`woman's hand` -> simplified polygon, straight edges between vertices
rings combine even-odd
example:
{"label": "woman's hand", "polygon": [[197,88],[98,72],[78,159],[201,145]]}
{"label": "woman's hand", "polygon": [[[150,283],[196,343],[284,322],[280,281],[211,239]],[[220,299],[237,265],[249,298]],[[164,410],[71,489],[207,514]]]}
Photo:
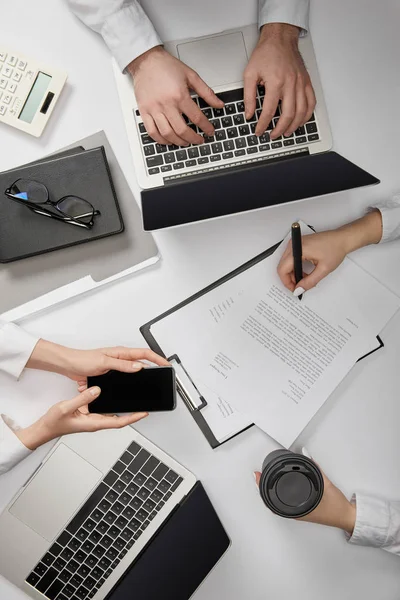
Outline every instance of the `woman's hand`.
{"label": "woman's hand", "polygon": [[145,360],[160,366],[168,366],[168,361],[149,349],[134,349],[123,347],[102,348],[91,350],[81,350],[64,347],[41,339],[37,344],[27,364],[29,368],[37,369],[55,372],[66,376],[73,380],[78,382],[78,390],[83,391],[87,385],[87,377],[101,375],[111,370],[116,370],[129,373],[137,372],[145,366],[141,361]]}
{"label": "woman's hand", "polygon": [[305,275],[301,281],[296,285],[294,270],[294,264],[291,240],[288,245],[282,257],[278,266],[278,274],[283,284],[296,295],[299,295],[310,289],[316,285],[326,276],[337,268],[343,261],[346,256],[347,252],[342,233],[338,230],[302,236],[302,250],[303,260],[311,262],[315,267],[309,275]]}
{"label": "woman's hand", "polygon": [[[348,501],[344,495],[325,475],[321,470],[323,476],[324,484],[324,491],[322,499],[316,508],[306,516],[296,519],[342,529],[351,535],[354,529],[356,521],[356,508],[352,503]],[[261,474],[260,472],[254,472],[257,486],[259,485]],[[312,458],[304,448],[302,452],[312,460]]]}
{"label": "woman's hand", "polygon": [[291,242],[289,242],[278,266],[278,274],[283,284],[297,296],[312,288],[342,263],[347,254],[367,245],[379,243],[382,236],[382,218],[379,210],[374,210],[361,218],[349,224],[334,230],[302,236],[302,250],[303,260],[311,262],[315,267],[313,271],[296,284],[295,277]]}
{"label": "woman's hand", "polygon": [[122,416],[112,416],[89,413],[88,404],[100,395],[100,388],[93,387],[86,390],[71,400],[61,401],[53,406],[37,421],[26,428],[15,431],[16,435],[25,446],[32,450],[49,441],[63,435],[82,432],[92,432],[104,429],[121,428],[136,422],[147,416],[145,412]]}

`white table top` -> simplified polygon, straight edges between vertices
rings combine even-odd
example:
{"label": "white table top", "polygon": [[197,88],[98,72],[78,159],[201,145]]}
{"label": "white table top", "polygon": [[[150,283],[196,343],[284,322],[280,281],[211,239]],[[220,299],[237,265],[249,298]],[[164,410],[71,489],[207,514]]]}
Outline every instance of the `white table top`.
{"label": "white table top", "polygon": [[[159,266],[27,322],[26,329],[63,344],[84,347],[121,344],[136,346],[144,345],[137,327],[279,240],[298,217],[320,229],[334,226],[361,215],[366,206],[400,189],[398,157],[400,89],[398,72],[400,8],[396,0],[386,0],[384,9],[372,0],[320,0],[312,5],[311,28],[333,132],[334,149],[383,180],[379,186],[351,191],[290,206],[284,206],[159,233],[156,238],[164,259]],[[347,545],[341,532],[313,525],[279,519],[266,510],[258,496],[251,473],[275,446],[274,442],[255,427],[213,452],[181,401],[175,413],[150,416],[137,429],[194,472],[204,484],[233,542],[231,549],[195,595],[196,600],[321,599],[398,600],[400,585],[399,559],[381,551]],[[42,138],[37,140],[8,127],[1,127],[0,166],[2,170],[34,159],[103,128],[138,199],[139,197],[107,48],[102,41],[74,18],[62,0],[11,1],[2,3],[0,26],[0,39],[9,47],[67,69],[69,82]],[[397,425],[400,421],[399,388],[400,314],[383,333],[385,348],[356,366],[301,435],[295,448],[305,445],[327,473],[348,495],[357,490],[400,499],[400,475],[397,459],[400,449]],[[256,1],[227,0],[223,2],[186,0],[184,13],[179,0],[169,0],[163,16],[157,13],[158,0],[143,1],[164,39],[194,36],[256,21]],[[8,412],[24,425],[40,415],[51,403],[74,395],[75,385],[59,376],[27,371],[18,385],[3,376],[0,380],[4,408],[6,395]],[[359,251],[355,260],[400,295],[400,242]],[[44,447],[0,479],[0,509],[12,497],[47,451]],[[0,579],[0,597],[15,600],[27,596]]]}

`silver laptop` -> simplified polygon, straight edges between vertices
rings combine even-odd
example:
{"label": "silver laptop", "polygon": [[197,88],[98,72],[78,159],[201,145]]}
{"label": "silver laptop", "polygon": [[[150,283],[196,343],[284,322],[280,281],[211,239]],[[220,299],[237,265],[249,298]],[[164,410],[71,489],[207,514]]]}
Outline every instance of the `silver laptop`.
{"label": "silver laptop", "polygon": [[[299,46],[313,84],[317,100],[317,107],[310,121],[288,138],[280,138],[271,142],[269,133],[279,118],[280,112],[279,107],[264,136],[257,138],[254,133],[264,98],[264,89],[259,86],[257,94],[257,109],[254,118],[248,122],[244,116],[243,87],[243,72],[259,37],[259,27],[255,24],[236,30],[232,30],[201,38],[182,40],[165,43],[166,50],[197,71],[201,76],[225,102],[225,109],[211,109],[199,98],[194,99],[215,127],[215,136],[202,145],[182,148],[157,144],[148,136],[138,110],[131,78],[122,74],[114,62],[114,69],[138,182],[143,189],[157,188],[187,176],[206,177],[218,170],[269,160],[274,156],[290,158],[306,149],[311,154],[324,152],[332,148],[332,138],[313,47],[310,35],[300,39]],[[189,122],[190,126],[198,132],[203,132]]]}
{"label": "silver laptop", "polygon": [[[229,541],[200,483],[195,476],[131,427],[122,429],[65,436],[58,441],[35,472],[0,516],[0,573],[34,599],[75,600],[133,597],[137,600],[156,600],[159,596],[159,585],[168,598],[187,600],[229,546]],[[195,546],[202,544],[199,555],[205,557],[205,563],[194,571],[192,564],[189,575],[181,586],[179,572],[185,571],[185,560],[192,560],[188,546]],[[201,531],[191,531],[188,522],[201,527]],[[127,594],[126,587],[136,590],[134,596]],[[209,524],[209,535],[204,534]],[[171,552],[175,559],[167,558]]]}

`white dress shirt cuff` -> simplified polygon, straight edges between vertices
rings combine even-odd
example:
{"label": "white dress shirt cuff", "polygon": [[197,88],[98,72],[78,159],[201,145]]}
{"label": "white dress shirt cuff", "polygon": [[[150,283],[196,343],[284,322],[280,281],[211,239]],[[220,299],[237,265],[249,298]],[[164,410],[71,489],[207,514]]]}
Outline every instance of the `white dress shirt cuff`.
{"label": "white dress shirt cuff", "polygon": [[382,237],[380,242],[385,242],[392,241],[400,237],[400,192],[399,194],[384,202],[376,204],[375,206],[369,207],[369,210],[377,209],[381,212],[382,220]]}
{"label": "white dress shirt cuff", "polygon": [[161,45],[162,43],[151,22],[141,7],[136,3],[123,6],[120,10],[109,16],[104,23],[101,32],[104,39],[114,56],[118,64],[122,71],[128,66],[131,61],[155,46]]}
{"label": "white dress shirt cuff", "polygon": [[5,323],[0,329],[0,370],[8,373],[16,378],[20,376],[36,345],[39,339],[31,335],[12,323]]}
{"label": "white dress shirt cuff", "polygon": [[300,36],[306,35],[308,31],[309,11],[309,0],[259,0],[259,27],[272,23],[284,23],[296,26],[300,28]]}
{"label": "white dress shirt cuff", "polygon": [[353,496],[351,501],[356,504],[356,522],[352,536],[347,536],[349,543],[380,548],[386,545],[388,537],[390,521],[390,510],[389,503],[382,499],[357,494]]}
{"label": "white dress shirt cuff", "polygon": [[0,475],[4,473],[28,456],[31,452],[19,439],[13,431],[19,429],[6,415],[0,415],[0,447],[2,451],[0,455]]}

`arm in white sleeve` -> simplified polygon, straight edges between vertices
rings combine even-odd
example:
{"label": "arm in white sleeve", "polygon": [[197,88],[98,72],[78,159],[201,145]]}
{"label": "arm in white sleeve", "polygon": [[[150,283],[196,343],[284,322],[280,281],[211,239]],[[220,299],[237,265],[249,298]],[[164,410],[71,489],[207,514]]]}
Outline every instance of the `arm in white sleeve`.
{"label": "arm in white sleeve", "polygon": [[120,66],[121,70],[125,69],[131,61],[150,49],[162,43],[151,22],[137,0],[67,0],[70,7],[77,17],[96,32],[100,33]]}
{"label": "arm in white sleeve", "polygon": [[358,545],[369,546],[380,548],[394,554],[400,555],[400,502],[391,502],[381,499],[358,494],[351,499],[356,505],[356,524],[352,535],[347,541]]}
{"label": "arm in white sleeve", "polygon": [[309,10],[309,0],[259,0],[259,27],[266,24],[275,23],[283,23],[293,25],[299,27],[301,30],[300,35],[305,36],[308,30]]}
{"label": "arm in white sleeve", "polygon": [[[25,332],[15,325],[0,320],[0,370],[18,378],[30,357],[39,339]],[[30,454],[30,450],[24,446],[14,432],[18,427],[14,422],[5,415],[3,413],[0,417],[0,474],[4,473]]]}
{"label": "arm in white sleeve", "polygon": [[381,212],[382,220],[382,235],[381,242],[392,241],[400,237],[400,194],[399,194],[384,202],[379,203],[369,209],[377,209]]}

